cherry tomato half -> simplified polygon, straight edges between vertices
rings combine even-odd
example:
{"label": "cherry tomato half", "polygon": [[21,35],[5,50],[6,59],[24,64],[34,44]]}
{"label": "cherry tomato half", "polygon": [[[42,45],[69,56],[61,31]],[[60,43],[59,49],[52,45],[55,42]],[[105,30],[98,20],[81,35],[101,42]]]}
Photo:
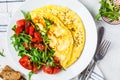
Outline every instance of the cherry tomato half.
{"label": "cherry tomato half", "polygon": [[59,73],[58,72],[62,69],[56,67],[55,66],[53,70],[53,74]]}
{"label": "cherry tomato half", "polygon": [[31,26],[26,26],[25,29],[25,33],[28,34],[29,34],[29,27]]}
{"label": "cherry tomato half", "polygon": [[31,35],[31,37],[34,33],[34,28],[35,27],[31,26],[29,28],[29,35]]}
{"label": "cherry tomato half", "polygon": [[45,45],[41,44],[34,43],[34,47],[35,47],[40,50],[45,50]]}
{"label": "cherry tomato half", "polygon": [[54,56],[53,58],[55,63],[59,63],[59,61],[58,57]]}
{"label": "cherry tomato half", "polygon": [[24,56],[20,58],[19,63],[25,68],[29,70],[32,70],[33,66],[31,62],[30,61],[29,57],[28,56]]}
{"label": "cherry tomato half", "polygon": [[15,29],[15,33],[18,35],[22,32],[23,28],[22,27],[18,27]]}
{"label": "cherry tomato half", "polygon": [[43,70],[44,72],[49,74],[53,74],[53,67],[49,66],[43,66]]}
{"label": "cherry tomato half", "polygon": [[34,65],[32,70],[34,73],[38,73],[39,72],[41,68],[39,68]]}
{"label": "cherry tomato half", "polygon": [[35,33],[34,31],[34,37],[37,38],[41,38],[42,35],[40,35],[42,34],[36,31]]}
{"label": "cherry tomato half", "polygon": [[18,27],[25,27],[26,20],[25,19],[21,19],[16,22],[16,23]]}
{"label": "cherry tomato half", "polygon": [[43,71],[48,74],[54,74],[58,73],[61,69],[56,67],[48,66],[43,66]]}
{"label": "cherry tomato half", "polygon": [[25,42],[23,42],[23,45],[27,51],[28,50],[30,49],[28,44]]}

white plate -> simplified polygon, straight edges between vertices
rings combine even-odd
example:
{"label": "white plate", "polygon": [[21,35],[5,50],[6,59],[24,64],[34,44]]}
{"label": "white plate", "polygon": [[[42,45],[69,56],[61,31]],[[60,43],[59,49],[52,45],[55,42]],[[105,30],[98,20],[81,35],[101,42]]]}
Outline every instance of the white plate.
{"label": "white plate", "polygon": [[53,4],[58,5],[65,6],[69,8],[78,14],[81,18],[84,24],[86,32],[86,40],[84,49],[80,58],[71,66],[64,71],[61,71],[60,73],[53,75],[49,75],[42,72],[42,71],[37,74],[36,74],[32,76],[32,80],[68,80],[77,75],[84,70],[91,60],[95,52],[97,44],[97,32],[96,28],[95,23],[90,13],[89,12],[79,1],[75,0],[29,0],[23,4],[16,12],[12,19],[11,20],[8,31],[8,47],[12,56],[13,59],[16,65],[19,69],[20,71],[26,75],[27,75],[29,71],[25,69],[20,65],[18,61],[19,57],[18,58],[17,53],[14,48],[12,44],[11,45],[10,37],[13,33],[13,31],[11,29],[13,25],[14,25],[17,20],[23,18],[23,16],[21,12],[21,10],[28,11],[32,10],[36,8],[38,8],[42,6]]}

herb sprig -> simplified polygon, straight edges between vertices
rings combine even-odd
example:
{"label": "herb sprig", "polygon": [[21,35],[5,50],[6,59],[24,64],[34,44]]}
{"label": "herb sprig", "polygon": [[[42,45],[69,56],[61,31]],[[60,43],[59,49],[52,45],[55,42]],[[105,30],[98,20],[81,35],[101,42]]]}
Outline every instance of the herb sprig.
{"label": "herb sprig", "polygon": [[28,74],[28,80],[31,80],[32,74],[33,76],[33,71],[30,71]]}
{"label": "herb sprig", "polygon": [[119,5],[114,2],[114,0],[102,0],[100,1],[101,7],[99,10],[99,12],[96,17],[96,20],[99,20],[100,17],[104,17],[109,18],[111,22],[114,21],[118,21],[120,16],[120,9]]}
{"label": "herb sprig", "polygon": [[0,50],[0,56],[1,56],[5,57],[4,53],[4,49],[3,48],[1,52]]}

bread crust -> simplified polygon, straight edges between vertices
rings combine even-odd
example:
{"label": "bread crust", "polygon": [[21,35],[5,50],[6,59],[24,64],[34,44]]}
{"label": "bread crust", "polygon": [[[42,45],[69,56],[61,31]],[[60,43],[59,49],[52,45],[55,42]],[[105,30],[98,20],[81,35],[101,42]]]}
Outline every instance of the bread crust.
{"label": "bread crust", "polygon": [[18,71],[16,71],[9,66],[7,64],[2,70],[0,74],[0,77],[4,80],[25,80],[22,76],[22,74]]}

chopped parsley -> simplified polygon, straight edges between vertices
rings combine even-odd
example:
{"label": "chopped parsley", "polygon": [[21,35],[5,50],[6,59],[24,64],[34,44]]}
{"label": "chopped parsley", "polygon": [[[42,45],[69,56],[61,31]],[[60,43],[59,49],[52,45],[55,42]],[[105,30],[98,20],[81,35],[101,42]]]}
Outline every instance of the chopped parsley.
{"label": "chopped parsley", "polygon": [[0,50],[0,56],[1,56],[5,57],[4,53],[4,49],[3,48],[1,52]]}

